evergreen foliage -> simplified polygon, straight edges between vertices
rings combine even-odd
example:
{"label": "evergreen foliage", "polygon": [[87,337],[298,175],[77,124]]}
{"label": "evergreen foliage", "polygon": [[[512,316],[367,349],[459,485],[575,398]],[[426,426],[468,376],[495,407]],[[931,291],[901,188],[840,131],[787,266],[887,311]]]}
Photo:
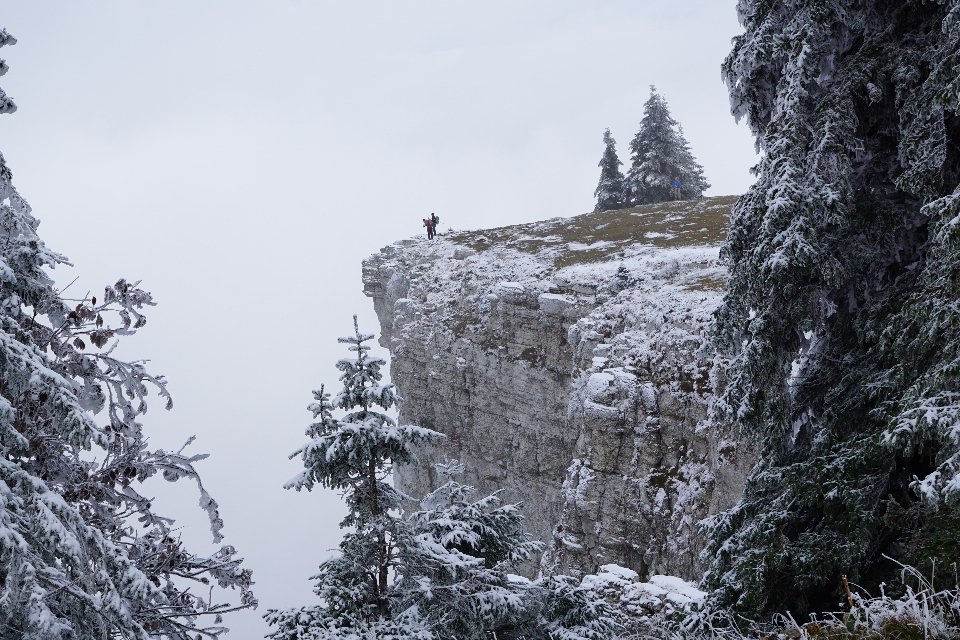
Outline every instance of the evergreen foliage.
{"label": "evergreen foliage", "polygon": [[623,163],[619,160],[615,147],[616,143],[609,130],[606,128],[603,138],[605,146],[605,151],[598,165],[601,169],[601,177],[594,194],[597,199],[597,203],[594,211],[599,212],[623,208],[625,193],[624,177],[620,169]]}
{"label": "evergreen foliage", "polygon": [[[0,114],[12,113],[16,111],[17,107],[12,98],[8,97],[0,88]],[[0,47],[16,44],[17,40],[4,29],[0,29]],[[9,68],[6,64],[4,60],[0,60],[0,76],[5,75]]]}
{"label": "evergreen foliage", "polygon": [[570,576],[558,575],[541,579],[530,585],[536,605],[533,616],[528,612],[525,622],[514,635],[499,634],[507,637],[535,640],[608,640],[614,636],[619,628],[608,605],[580,585]]}
{"label": "evergreen foliage", "polygon": [[441,637],[465,638],[485,638],[486,631],[516,624],[522,618],[525,607],[525,593],[507,576],[508,569],[528,560],[543,548],[541,543],[532,541],[523,530],[523,518],[516,504],[503,505],[495,494],[471,502],[473,487],[460,484],[453,478],[463,471],[464,466],[454,463],[436,466],[440,476],[447,481],[421,501],[422,510],[411,515],[408,522],[414,540],[403,576],[397,587],[404,596],[405,605],[415,607],[429,628],[442,631]]}
{"label": "evergreen foliage", "polygon": [[[180,640],[219,636],[227,630],[219,625],[221,613],[257,604],[250,591],[251,575],[228,545],[207,559],[188,552],[174,532],[173,521],[153,512],[150,500],[134,488],[160,472],[169,482],[184,478],[197,482],[201,505],[208,513],[214,542],[220,541],[222,524],[215,502],[203,488],[193,464],[207,456],[149,449],[139,419],[146,413],[149,387],[172,407],[164,378],[150,374],[142,362],[125,362],[112,355],[120,336],[134,335],[146,322],[142,307],[154,304],[149,293],[122,279],[105,289],[103,298],[65,299],[44,269],[67,263],[66,258],[48,249],[36,233],[39,222],[11,183],[12,174],[0,155],[0,577],[0,634],[3,638],[92,640],[159,637]],[[214,585],[240,589],[238,607],[212,602]],[[14,112],[13,102],[0,91],[0,112]],[[17,42],[5,31],[0,31],[0,46]]]}
{"label": "evergreen foliage", "polygon": [[723,252],[732,265],[728,293],[718,313],[718,345],[732,360],[719,409],[762,443],[762,453],[738,506],[711,522],[713,564],[707,578],[711,605],[754,617],[789,609],[796,615],[836,605],[842,574],[869,587],[885,580],[889,594],[898,582],[898,567],[882,556],[924,559],[934,544],[943,566],[960,560],[953,530],[960,500],[960,321],[957,314],[960,273],[960,96],[955,69],[960,61],[960,1],[855,2],[851,0],[739,0],[738,11],[746,33],[737,37],[723,68],[735,116],[747,118],[762,152],[756,183],[734,208],[728,241]]}
{"label": "evergreen foliage", "polygon": [[[310,408],[317,420],[306,432],[312,439],[290,457],[300,456],[306,469],[285,486],[299,490],[317,485],[343,491],[349,512],[340,527],[349,528],[340,545],[340,554],[323,563],[314,579],[321,604],[296,609],[272,610],[264,617],[277,629],[269,636],[275,640],[316,640],[388,638],[483,640],[494,630],[499,638],[553,638],[557,640],[604,640],[613,627],[604,604],[572,584],[555,579],[533,582],[508,574],[508,570],[529,559],[543,547],[524,533],[518,504],[502,505],[496,494],[473,500],[474,489],[453,479],[464,469],[457,462],[436,466],[444,484],[421,500],[421,510],[403,518],[401,507],[403,496],[385,481],[393,464],[414,464],[413,447],[440,441],[442,434],[416,426],[399,426],[388,416],[371,408],[390,409],[400,401],[390,385],[380,386],[382,360],[368,356],[370,335],[360,334],[354,317],[355,336],[342,339],[358,357],[337,362],[344,388],[332,401],[322,387]],[[337,409],[350,412],[340,419],[332,415]]]}
{"label": "evergreen foliage", "polygon": [[[323,563],[317,575],[315,593],[322,598],[323,604],[298,610],[271,610],[265,618],[279,629],[270,636],[276,638],[339,638],[364,637],[371,631],[378,637],[429,634],[427,629],[414,620],[408,622],[396,615],[398,594],[392,586],[391,575],[408,554],[405,548],[410,540],[409,530],[396,514],[404,497],[385,480],[393,464],[414,462],[413,445],[440,441],[441,434],[415,426],[399,426],[386,414],[373,408],[388,410],[399,402],[392,385],[381,385],[383,360],[369,356],[371,334],[360,334],[354,317],[355,335],[338,339],[357,355],[355,359],[342,359],[337,363],[343,387],[333,400],[323,387],[314,394],[316,401],[309,407],[317,420],[305,432],[312,439],[290,456],[301,456],[305,470],[286,484],[286,488],[311,490],[315,485],[342,491],[350,511],[340,526],[352,528],[340,544],[341,554]],[[332,417],[335,408],[350,412],[340,419]]]}
{"label": "evergreen foliage", "polygon": [[647,204],[672,200],[674,178],[679,176],[683,184],[682,193],[684,199],[693,199],[701,197],[704,191],[710,187],[704,175],[703,168],[694,158],[678,122],[671,117],[667,103],[656,91],[655,87],[651,86],[651,96],[644,105],[644,115],[638,132],[630,143],[631,157],[631,167],[626,178],[626,184],[633,187],[632,204]]}

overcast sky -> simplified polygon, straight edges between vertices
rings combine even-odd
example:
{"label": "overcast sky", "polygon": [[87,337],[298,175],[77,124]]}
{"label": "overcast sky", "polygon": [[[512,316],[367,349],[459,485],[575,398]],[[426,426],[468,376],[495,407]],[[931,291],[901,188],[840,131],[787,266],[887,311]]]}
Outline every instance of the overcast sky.
{"label": "overcast sky", "polygon": [[[20,41],[0,52],[11,68],[0,84],[20,109],[0,118],[0,144],[19,191],[33,206],[43,240],[77,266],[56,271],[57,280],[95,293],[118,278],[140,279],[158,302],[145,329],[124,348],[129,358],[150,358],[153,372],[168,375],[176,406],[167,414],[157,401],[145,421],[154,446],[172,449],[196,434],[195,450],[212,454],[199,466],[207,487],[220,503],[227,543],[237,547],[254,573],[261,610],[229,617],[230,640],[259,639],[268,629],[259,616],[267,609],[313,602],[308,577],[336,545],[342,508],[335,494],[286,492],[281,487],[299,468],[285,457],[304,439],[311,389],[336,383],[335,360],[346,355],[335,339],[349,332],[354,312],[368,332],[379,330],[371,303],[361,293],[360,260],[388,243],[420,232],[420,220],[433,210],[447,227],[478,229],[591,211],[604,129],[610,126],[625,164],[652,83],[663,94],[713,185],[708,195],[741,194],[752,181],[747,169],[757,161],[749,131],[731,118],[719,67],[738,28],[733,0],[330,2],[299,0],[166,0],[162,2],[6,0],[0,24]],[[176,517],[195,551],[211,550],[194,487],[154,487],[161,509]]]}

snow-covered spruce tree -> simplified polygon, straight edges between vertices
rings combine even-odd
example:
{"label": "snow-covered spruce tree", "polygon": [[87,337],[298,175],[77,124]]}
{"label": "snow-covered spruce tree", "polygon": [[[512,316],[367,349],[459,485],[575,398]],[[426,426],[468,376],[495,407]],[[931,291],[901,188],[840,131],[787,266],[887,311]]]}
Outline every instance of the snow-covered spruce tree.
{"label": "snow-covered spruce tree", "polygon": [[[133,487],[160,472],[170,482],[185,477],[197,482],[215,541],[222,539],[217,504],[204,490],[192,463],[207,456],[150,450],[138,419],[147,412],[148,385],[171,407],[164,377],[149,375],[142,362],[126,362],[111,356],[118,336],[132,335],[146,323],[142,308],[153,304],[150,294],[123,280],[105,289],[103,298],[65,299],[44,270],[68,262],[46,247],[36,232],[39,223],[11,183],[12,174],[0,155],[0,579],[0,636],[5,638],[52,639],[166,638],[183,640],[221,635],[220,614],[256,603],[250,591],[251,575],[228,545],[209,558],[197,557],[182,546],[169,519],[153,513],[150,501]],[[212,602],[214,585],[240,589],[238,607]],[[13,101],[0,92],[0,112],[14,112]],[[0,31],[0,46],[17,42],[5,31]]]}
{"label": "snow-covered spruce tree", "polygon": [[731,265],[730,289],[718,314],[718,345],[733,360],[720,408],[762,443],[762,453],[738,506],[712,521],[712,566],[706,580],[712,608],[729,607],[752,618],[789,609],[796,614],[836,605],[842,575],[874,589],[881,580],[894,590],[900,571],[882,555],[927,565],[935,555],[942,567],[960,561],[960,510],[960,325],[958,291],[960,279],[960,98],[956,70],[960,61],[959,1],[740,0],[737,9],[744,27],[723,67],[735,116],[747,118],[762,152],[756,184],[736,204],[724,253]]}
{"label": "snow-covered spruce tree", "polygon": [[484,639],[487,631],[508,625],[514,626],[524,611],[524,591],[507,575],[507,570],[532,557],[544,545],[533,541],[523,532],[523,518],[516,504],[502,505],[496,494],[471,502],[473,487],[462,485],[453,478],[465,469],[455,462],[436,466],[438,475],[447,481],[421,501],[422,511],[413,513],[408,520],[410,539],[406,547],[398,587],[404,609],[414,606],[419,616],[430,629],[442,629],[441,637]]}
{"label": "snow-covered spruce tree", "polygon": [[557,575],[539,579],[530,585],[530,597],[536,602],[536,607],[528,607],[526,620],[512,636],[499,632],[498,637],[514,637],[518,640],[532,639],[555,640],[611,640],[620,629],[613,617],[613,613],[607,603],[580,585],[571,576]]}
{"label": "snow-covered spruce tree", "polygon": [[702,166],[696,162],[683,135],[681,126],[671,117],[666,101],[657,93],[655,87],[651,85],[651,96],[644,105],[644,114],[639,130],[630,143],[631,165],[626,178],[626,185],[634,189],[633,204],[648,204],[672,200],[674,178],[679,177],[683,185],[682,194],[684,199],[699,198],[710,185],[705,178]]}
{"label": "snow-covered spruce tree", "polygon": [[616,143],[609,130],[606,129],[603,138],[605,150],[598,166],[601,168],[601,176],[594,194],[597,199],[596,212],[618,209],[624,205],[625,192],[624,177],[620,169],[623,163],[619,160],[616,150]]}
{"label": "snow-covered spruce tree", "polygon": [[[414,463],[413,446],[440,441],[442,434],[416,426],[398,426],[392,418],[372,407],[388,410],[399,402],[392,385],[381,385],[383,360],[369,356],[366,344],[374,335],[359,333],[354,315],[355,336],[338,339],[356,353],[356,359],[341,359],[337,364],[344,387],[332,401],[323,388],[314,394],[316,401],[309,407],[318,420],[306,430],[311,440],[290,456],[301,456],[305,470],[286,484],[286,488],[311,490],[315,485],[344,492],[349,511],[340,527],[350,528],[340,545],[341,554],[323,563],[314,579],[322,604],[298,609],[272,610],[264,617],[277,629],[269,637],[280,639],[363,638],[431,638],[429,629],[414,615],[398,611],[400,595],[392,581],[407,554],[404,548],[411,542],[407,525],[398,514],[403,496],[385,480],[394,464]],[[332,417],[335,409],[351,412],[340,419]]]}
{"label": "snow-covered spruce tree", "polygon": [[[518,504],[503,505],[495,494],[472,501],[474,489],[453,479],[464,468],[455,462],[436,466],[444,484],[421,500],[422,509],[404,518],[400,508],[403,496],[384,480],[394,463],[414,463],[413,446],[440,441],[442,434],[418,427],[396,425],[387,415],[370,410],[374,405],[387,410],[399,401],[391,386],[380,386],[382,360],[367,356],[369,335],[360,334],[355,323],[355,336],[341,339],[357,352],[357,359],[339,361],[344,388],[333,401],[322,387],[310,409],[318,420],[306,431],[312,440],[290,457],[300,456],[306,469],[287,484],[287,488],[310,489],[315,485],[343,490],[350,513],[340,526],[351,529],[342,540],[339,555],[323,563],[315,577],[319,605],[267,612],[267,621],[278,628],[269,636],[277,640],[316,640],[346,638],[391,638],[484,640],[492,630],[501,638],[549,638],[568,640],[605,640],[614,628],[605,605],[563,577],[532,582],[507,573],[542,547],[525,533]],[[332,415],[335,409],[352,411],[339,420]]]}
{"label": "snow-covered spruce tree", "polygon": [[482,640],[490,637],[491,632],[501,639],[606,640],[617,630],[607,605],[567,576],[553,576],[530,581],[509,573],[542,549],[543,543],[532,541],[523,529],[523,517],[517,504],[502,504],[496,493],[471,501],[475,488],[455,481],[455,477],[464,471],[464,466],[455,462],[436,465],[438,475],[446,481],[421,501],[422,510],[411,515],[407,521],[412,538],[400,570],[402,578],[398,585],[404,609],[416,612],[438,638],[455,638],[459,640]]}

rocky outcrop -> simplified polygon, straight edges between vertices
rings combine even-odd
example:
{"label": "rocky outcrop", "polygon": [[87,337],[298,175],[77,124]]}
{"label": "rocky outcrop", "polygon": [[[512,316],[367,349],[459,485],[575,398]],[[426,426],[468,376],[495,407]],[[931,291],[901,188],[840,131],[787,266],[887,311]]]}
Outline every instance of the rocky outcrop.
{"label": "rocky outcrop", "polygon": [[668,574],[698,581],[704,568],[698,557],[704,542],[697,523],[736,502],[754,458],[752,451],[727,426],[710,421],[707,408],[715,388],[724,381],[704,340],[727,277],[718,255],[733,197],[690,202],[655,205],[477,232],[448,233],[432,242],[418,239],[397,242],[364,261],[364,292],[373,299],[381,325],[381,344],[391,352],[391,376],[404,400],[400,420],[439,430],[449,436],[439,449],[420,452],[421,465],[396,469],[395,482],[408,495],[422,495],[434,487],[433,462],[454,458],[466,463],[466,480],[484,492],[502,490],[505,500],[522,502],[531,532],[549,544],[541,564],[569,573],[595,573],[601,565],[616,563],[641,575]]}

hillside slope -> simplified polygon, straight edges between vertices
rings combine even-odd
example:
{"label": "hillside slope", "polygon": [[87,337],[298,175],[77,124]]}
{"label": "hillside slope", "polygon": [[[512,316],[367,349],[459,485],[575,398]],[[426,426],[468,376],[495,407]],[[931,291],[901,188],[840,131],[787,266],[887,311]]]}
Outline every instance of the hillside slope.
{"label": "hillside slope", "polygon": [[364,292],[373,299],[381,325],[381,343],[391,351],[391,376],[405,400],[400,419],[445,432],[449,437],[442,451],[422,452],[422,466],[397,469],[396,482],[409,495],[422,495],[434,485],[431,462],[454,457],[467,464],[468,481],[484,491],[504,490],[504,499],[522,502],[532,531],[549,545],[542,563],[567,571],[595,572],[601,564],[617,563],[646,576],[658,573],[699,580],[703,568],[697,556],[704,543],[696,522],[736,502],[755,456],[727,427],[709,422],[707,408],[717,379],[709,378],[713,359],[704,339],[725,286],[726,272],[718,257],[733,197],[639,207],[482,231],[448,233],[431,242],[421,239],[402,240],[363,261]]}

